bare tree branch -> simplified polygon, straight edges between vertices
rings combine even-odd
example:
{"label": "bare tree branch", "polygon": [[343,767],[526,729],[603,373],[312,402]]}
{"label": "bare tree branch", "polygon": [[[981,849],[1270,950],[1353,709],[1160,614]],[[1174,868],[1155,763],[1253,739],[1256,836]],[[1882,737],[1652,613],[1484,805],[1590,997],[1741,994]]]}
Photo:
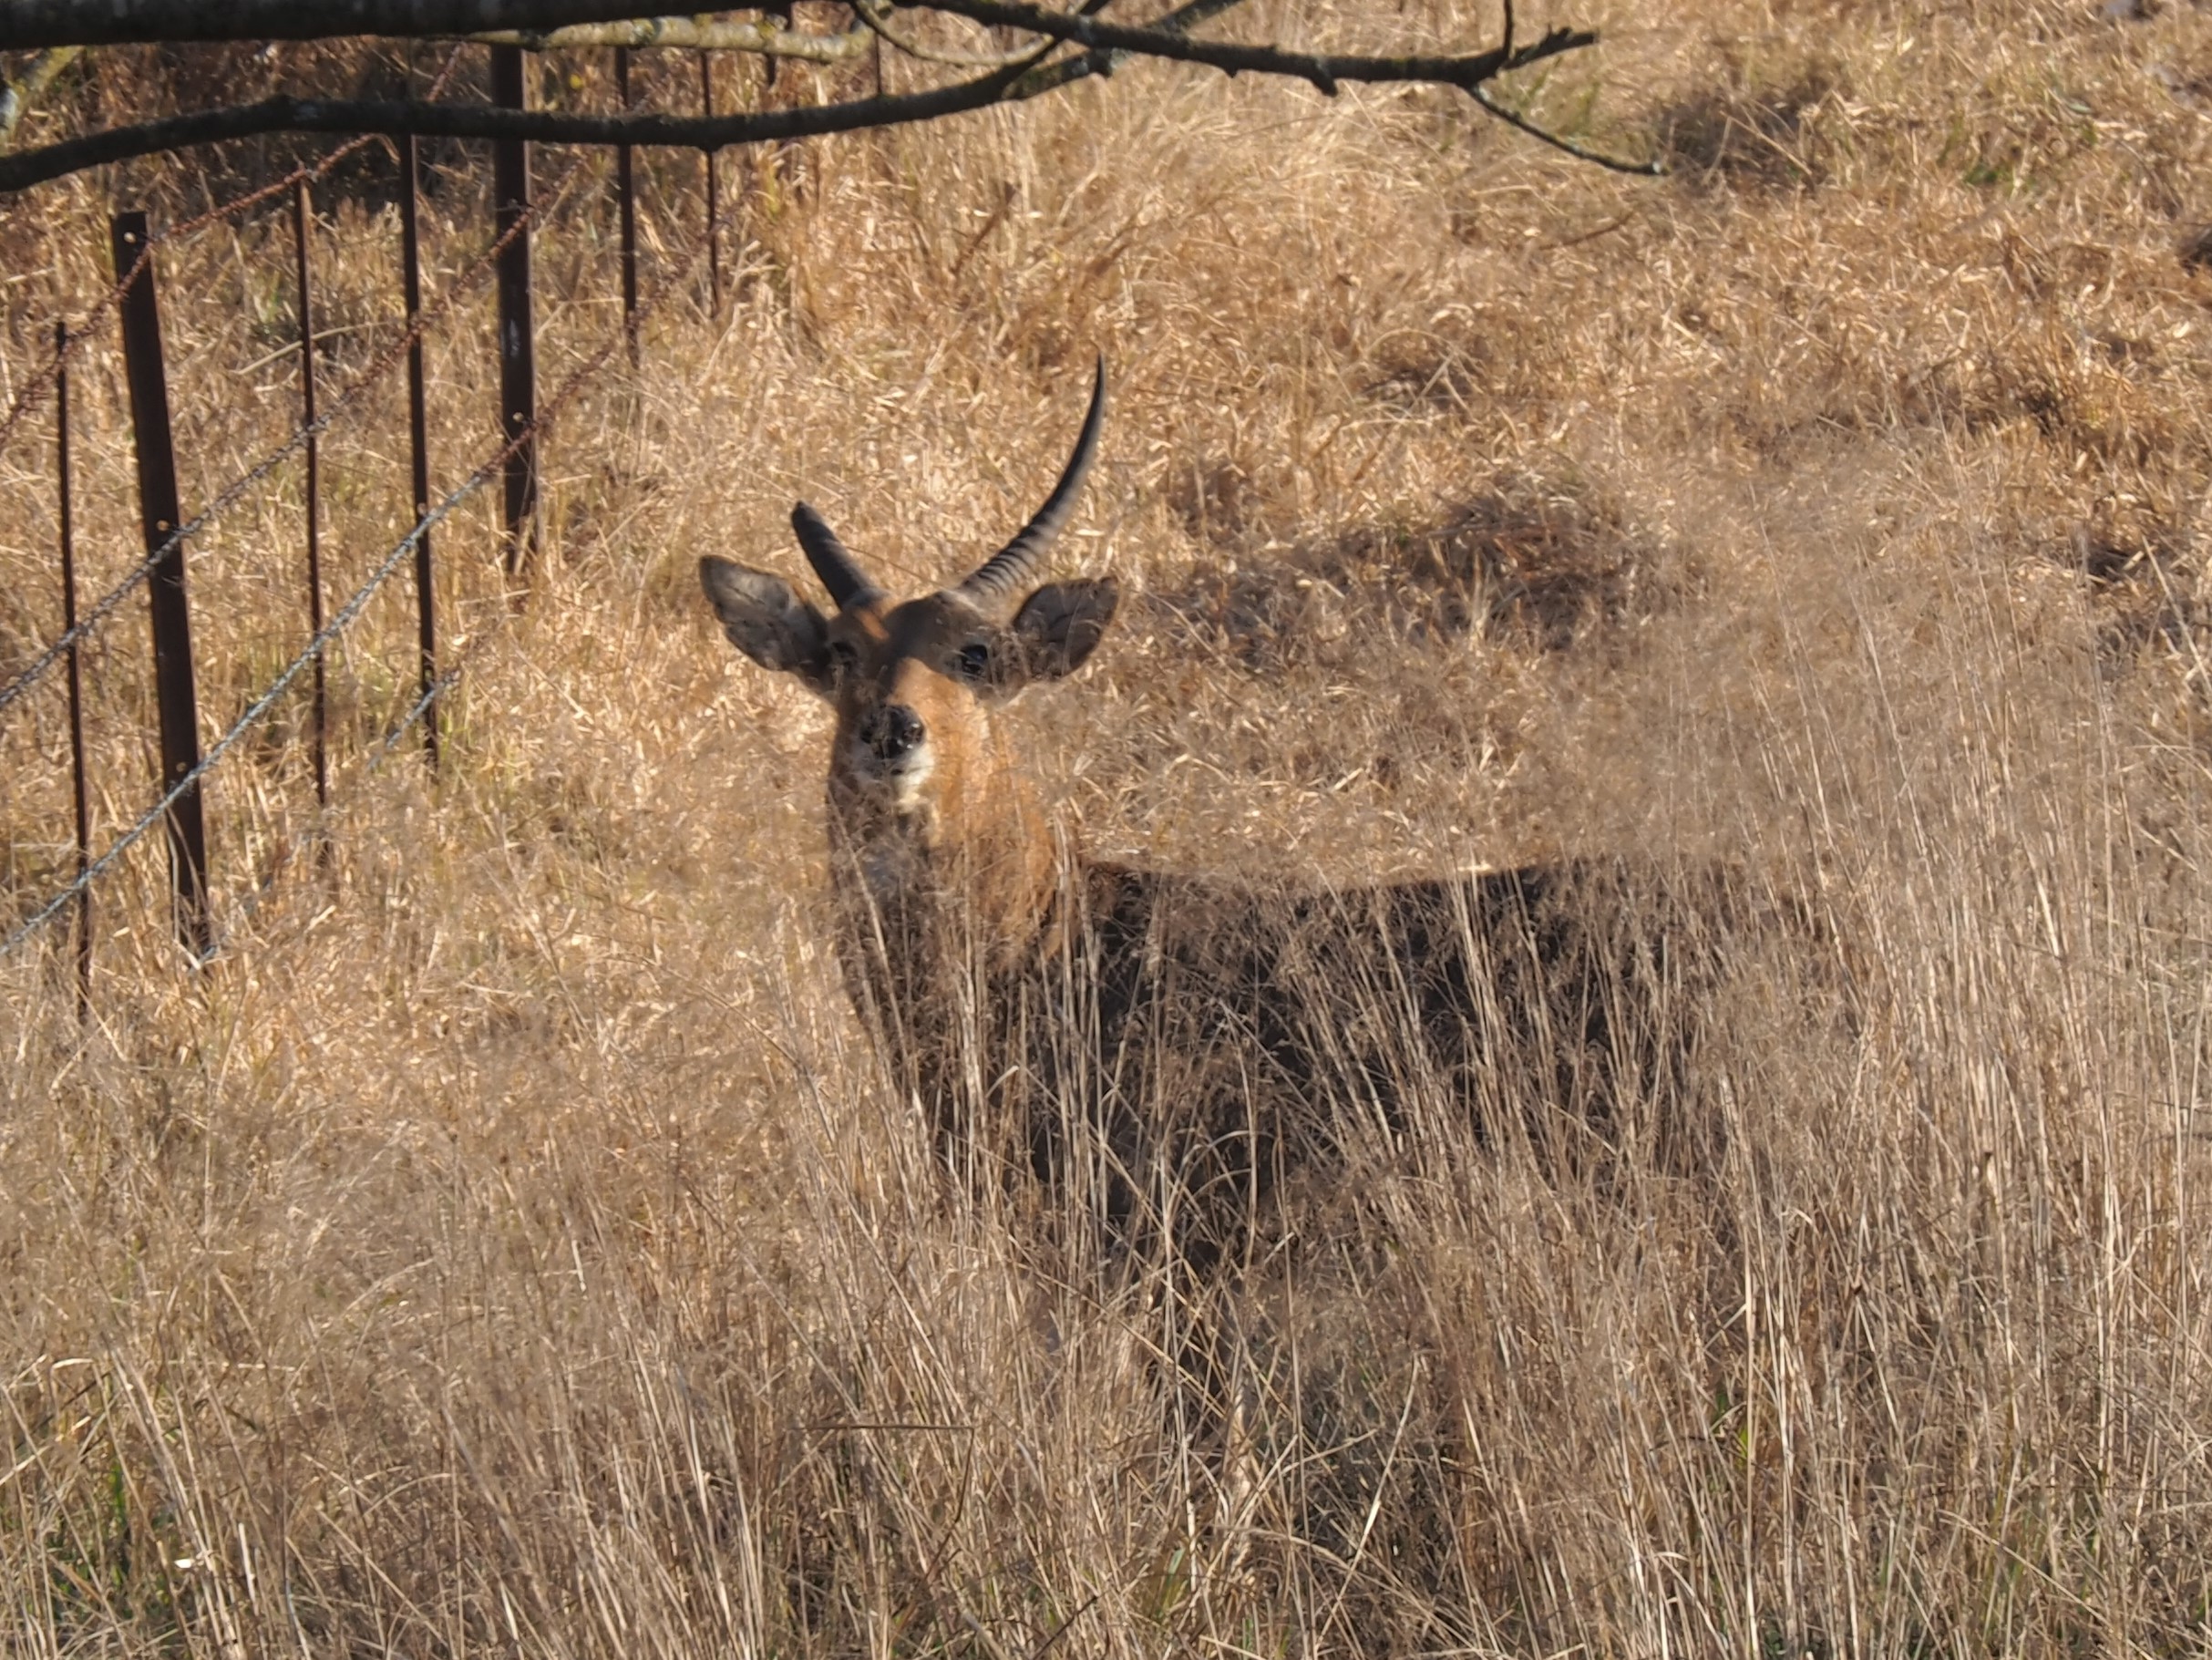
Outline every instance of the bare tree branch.
{"label": "bare tree branch", "polygon": [[1203,65],[1235,74],[1246,71],[1304,78],[1326,95],[1334,96],[1338,81],[1419,82],[1470,88],[1504,72],[1596,44],[1594,32],[1555,27],[1531,46],[1516,49],[1504,46],[1474,55],[1378,57],[1299,53],[1272,46],[1197,41],[1181,30],[1164,31],[1157,26],[1127,26],[1007,0],[912,0],[916,5],[959,15],[991,26],[1017,28],[1093,47]]}
{"label": "bare tree branch", "polygon": [[465,36],[490,30],[521,27],[549,29],[577,23],[617,21],[637,15],[637,0],[7,0],[0,5],[0,50],[114,44],[309,39],[354,35],[404,36]]}
{"label": "bare tree branch", "polygon": [[847,61],[869,50],[871,30],[862,26],[834,35],[819,35],[787,27],[769,16],[758,22],[719,21],[705,17],[658,16],[608,23],[574,24],[550,29],[516,28],[475,32],[465,38],[481,44],[521,46],[532,50],[612,46],[632,48],[656,47],[737,51],[822,63]]}
{"label": "bare tree branch", "polygon": [[0,192],[15,191],[92,166],[199,144],[283,132],[522,139],[548,143],[651,146],[707,150],[932,119],[1004,101],[1021,72],[1017,67],[931,90],[828,105],[697,118],[649,114],[612,117],[421,102],[274,98],[253,105],[199,112],[109,130],[0,158]]}
{"label": "bare tree branch", "polygon": [[[712,150],[923,121],[1040,96],[1092,75],[1109,74],[1127,57],[1157,57],[1306,80],[1328,93],[1341,81],[1448,85],[1478,96],[1483,83],[1504,72],[1595,44],[1590,31],[1555,28],[1529,46],[1456,57],[1415,56],[1390,57],[1297,53],[1275,47],[1194,41],[1187,31],[1233,5],[1235,0],[1194,0],[1147,26],[1127,27],[1003,0],[921,0],[930,8],[1086,46],[1090,49],[1044,63],[1032,56],[948,87],[827,105],[696,118],[653,114],[603,116],[435,103],[274,98],[257,104],[198,112],[88,135],[0,159],[0,192],[14,191],[89,167],[193,145],[280,132],[403,135]],[[1485,109],[1549,143],[1611,167],[1631,166],[1584,152],[1482,98]],[[417,9],[458,6],[463,0],[404,0]],[[112,0],[127,11],[156,0]],[[378,0],[345,0],[353,8]],[[60,0],[26,0],[36,7]]]}
{"label": "bare tree branch", "polygon": [[53,46],[40,52],[17,80],[0,87],[0,152],[8,150],[23,115],[67,66],[81,53],[81,46]]}
{"label": "bare tree branch", "polygon": [[[1615,171],[1641,176],[1664,176],[1663,160],[1637,161],[1598,151],[1532,122],[1491,97],[1487,85],[1498,75],[1596,44],[1595,32],[1554,27],[1532,46],[1516,46],[1514,0],[1505,0],[1502,43],[1490,52],[1462,57],[1340,57],[1288,53],[1273,48],[1158,38],[1164,34],[1180,36],[1202,19],[1178,13],[1175,24],[1131,27],[1101,23],[1086,15],[1056,13],[1011,0],[903,0],[909,6],[951,13],[989,25],[1017,28],[1102,49],[1204,64],[1233,75],[1245,70],[1302,77],[1332,97],[1338,80],[1425,81],[1455,86],[1470,95],[1487,113],[1527,135],[1575,159]],[[868,0],[853,0],[866,22]]]}

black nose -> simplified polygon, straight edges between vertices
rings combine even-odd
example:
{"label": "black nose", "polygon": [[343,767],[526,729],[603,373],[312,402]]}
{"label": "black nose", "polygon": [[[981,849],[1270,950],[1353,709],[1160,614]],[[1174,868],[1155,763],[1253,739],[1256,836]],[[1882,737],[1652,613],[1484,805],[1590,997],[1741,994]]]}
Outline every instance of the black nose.
{"label": "black nose", "polygon": [[919,747],[925,735],[924,724],[912,709],[900,704],[880,706],[864,717],[860,729],[860,737],[880,758],[889,760],[899,758]]}

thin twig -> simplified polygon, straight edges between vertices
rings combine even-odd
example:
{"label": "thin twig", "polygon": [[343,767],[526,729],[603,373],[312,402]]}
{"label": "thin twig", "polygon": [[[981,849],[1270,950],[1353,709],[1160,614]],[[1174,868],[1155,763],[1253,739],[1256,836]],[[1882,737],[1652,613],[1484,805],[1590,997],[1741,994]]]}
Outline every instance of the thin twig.
{"label": "thin twig", "polygon": [[1012,52],[996,55],[973,54],[927,46],[888,27],[890,6],[881,0],[850,0],[855,13],[870,33],[905,55],[921,61],[970,68],[995,68],[1033,62],[1053,47],[1051,41],[1041,46],[1025,46]]}
{"label": "thin twig", "polygon": [[1576,159],[1617,172],[1636,176],[1662,177],[1669,172],[1663,160],[1656,158],[1640,163],[1598,151],[1540,127],[1494,100],[1482,86],[1471,86],[1466,90],[1487,113],[1534,139]]}
{"label": "thin twig", "polygon": [[[1127,55],[1116,50],[1096,49],[1034,66],[1008,90],[1007,102],[1034,98],[1092,75],[1110,77]],[[1155,20],[1149,26],[1161,33],[1180,34],[1238,7],[1244,0],[1187,0],[1186,4]],[[1085,10],[1100,9],[1106,0],[1086,0]]]}

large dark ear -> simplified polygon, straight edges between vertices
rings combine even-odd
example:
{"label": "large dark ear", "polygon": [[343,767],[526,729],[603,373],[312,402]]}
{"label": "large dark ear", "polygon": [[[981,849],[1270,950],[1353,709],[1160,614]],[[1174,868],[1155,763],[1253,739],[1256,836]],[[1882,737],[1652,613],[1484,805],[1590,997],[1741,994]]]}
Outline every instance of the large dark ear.
{"label": "large dark ear", "polygon": [[830,681],[825,620],[812,604],[798,597],[782,579],[711,554],[700,560],[700,581],[731,642],[746,655],[766,669],[796,673],[817,690],[827,692]]}
{"label": "large dark ear", "polygon": [[1092,654],[1117,610],[1118,586],[1110,577],[1045,584],[1032,593],[1013,620],[1013,628],[1022,648],[1028,679],[1056,679],[1075,671]]}

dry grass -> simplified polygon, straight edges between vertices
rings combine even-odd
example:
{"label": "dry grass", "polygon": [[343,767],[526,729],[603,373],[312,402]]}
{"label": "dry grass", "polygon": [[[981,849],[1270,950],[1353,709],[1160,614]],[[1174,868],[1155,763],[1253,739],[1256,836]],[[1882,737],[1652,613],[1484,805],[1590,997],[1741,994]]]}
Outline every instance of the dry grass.
{"label": "dry grass", "polygon": [[[382,600],[334,666],[341,754],[328,873],[315,871],[299,710],[217,778],[211,804],[227,949],[194,975],[168,943],[151,855],[100,888],[97,1021],[79,1031],[59,950],[0,964],[0,1582],[9,1653],[837,1653],[2201,1654],[2212,1637],[2212,1401],[2203,1131],[2212,1006],[2206,270],[2212,24],[2178,0],[2123,24],[2088,5],[1592,5],[1610,44],[1528,93],[1545,118],[1678,166],[1660,183],[1579,169],[1428,93],[1312,94],[1145,68],[1045,106],[809,149],[803,198],[753,172],[737,303],[715,325],[688,299],[654,321],[643,380],[595,386],[549,451],[550,556],[519,614],[499,594],[489,503],[442,540],[448,619],[474,648],[443,778],[364,752],[408,697],[407,600]],[[1062,563],[1115,570],[1143,596],[1083,682],[1022,705],[1027,746],[1093,847],[1186,866],[1337,879],[1626,847],[1734,857],[1847,918],[1867,994],[1848,1043],[1739,1042],[1727,1169],[1630,1205],[1451,1145],[1366,1171],[1369,1238],[1285,1266],[1239,1309],[1250,1456],[1223,1464],[1178,1434],[1151,1304],[1041,1280],[1014,1241],[947,1196],[847,1007],[819,930],[821,713],[715,639],[690,571],[705,550],[797,568],[782,517],[803,491],[880,567],[921,583],[958,571],[1028,508],[1065,451],[1095,344],[1119,376],[1107,450]],[[291,424],[285,226],[203,235],[163,266],[191,502]],[[192,550],[205,715],[226,723],[302,636],[295,475]],[[9,387],[104,281],[104,179],[0,207]],[[11,709],[0,745],[0,880],[19,913],[67,866],[60,703]],[[28,437],[0,456],[0,671],[53,631],[49,460]],[[356,581],[404,508],[404,421],[388,388],[330,445],[334,580]],[[550,380],[611,326],[611,226],[594,160],[540,258]],[[321,233],[338,373],[390,336],[396,235],[366,175]],[[134,604],[92,653],[99,822],[135,818],[150,781],[142,626]],[[77,377],[87,587],[130,562],[128,420],[105,339]],[[480,305],[432,354],[445,476],[489,440],[491,356]],[[1305,38],[1474,33],[1485,17],[1441,0],[1400,16],[1281,14]],[[695,241],[694,162],[660,160],[648,191],[664,271]],[[441,273],[484,238],[481,171],[457,153],[437,204]],[[114,189],[195,209],[199,175],[145,169]],[[72,119],[159,77],[114,54]]]}

